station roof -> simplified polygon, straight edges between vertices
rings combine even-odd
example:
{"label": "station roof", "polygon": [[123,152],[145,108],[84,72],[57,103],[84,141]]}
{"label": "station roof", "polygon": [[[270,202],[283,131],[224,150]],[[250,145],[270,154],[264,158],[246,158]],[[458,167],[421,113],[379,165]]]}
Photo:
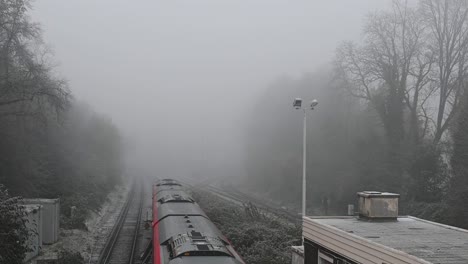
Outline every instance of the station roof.
{"label": "station roof", "polygon": [[[468,230],[457,228],[409,216],[404,217],[398,217],[396,221],[371,221],[361,220],[354,217],[304,217],[304,237],[323,246],[329,246],[335,251],[358,262],[365,263],[378,263],[383,260],[390,261],[384,263],[429,263],[462,264],[468,263]],[[383,256],[376,260],[374,256]]]}

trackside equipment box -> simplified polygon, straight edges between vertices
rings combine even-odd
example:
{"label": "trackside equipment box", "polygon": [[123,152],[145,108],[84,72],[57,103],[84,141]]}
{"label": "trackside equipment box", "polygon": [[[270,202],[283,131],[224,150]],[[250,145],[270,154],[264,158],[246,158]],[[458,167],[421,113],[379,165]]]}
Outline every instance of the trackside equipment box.
{"label": "trackside equipment box", "polygon": [[42,206],[42,214],[43,218],[42,225],[42,244],[52,244],[57,242],[59,234],[60,212],[60,199],[37,199],[24,199],[24,204],[36,204]]}

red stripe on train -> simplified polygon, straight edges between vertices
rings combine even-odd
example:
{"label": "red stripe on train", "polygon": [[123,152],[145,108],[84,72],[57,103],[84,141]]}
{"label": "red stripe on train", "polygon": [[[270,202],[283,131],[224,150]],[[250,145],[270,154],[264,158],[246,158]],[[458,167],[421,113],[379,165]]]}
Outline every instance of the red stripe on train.
{"label": "red stripe on train", "polygon": [[153,224],[152,222],[153,230],[153,263],[156,264],[161,264],[161,253],[160,249],[159,230],[158,215],[157,208],[156,187],[157,186],[153,185]]}
{"label": "red stripe on train", "polygon": [[[243,264],[247,263],[243,260],[243,259],[241,255],[237,252],[231,242],[227,237],[223,235],[224,237],[230,245],[231,246],[233,250],[237,255],[240,259]],[[229,252],[229,249],[228,250]]]}

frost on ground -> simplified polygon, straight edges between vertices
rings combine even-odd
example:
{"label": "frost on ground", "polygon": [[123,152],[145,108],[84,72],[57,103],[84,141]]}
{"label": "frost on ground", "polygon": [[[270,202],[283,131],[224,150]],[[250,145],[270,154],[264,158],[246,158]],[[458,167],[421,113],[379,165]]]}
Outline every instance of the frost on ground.
{"label": "frost on ground", "polygon": [[301,244],[301,225],[293,225],[285,219],[273,218],[269,217],[268,214],[264,214],[251,205],[242,207],[224,200],[217,196],[197,189],[193,194],[194,197],[211,220],[232,243],[237,252],[242,256],[246,263],[253,264],[283,264],[291,262],[291,246]]}
{"label": "frost on ground", "polygon": [[66,229],[60,228],[60,234],[58,242],[52,245],[43,245],[40,255],[37,259],[56,259],[60,252],[79,252],[84,259],[86,263],[94,263],[97,259],[102,248],[109,234],[112,229],[125,202],[129,191],[129,186],[119,186],[108,195],[106,201],[102,206],[99,212],[92,212],[86,221],[85,224],[88,230],[74,229]]}

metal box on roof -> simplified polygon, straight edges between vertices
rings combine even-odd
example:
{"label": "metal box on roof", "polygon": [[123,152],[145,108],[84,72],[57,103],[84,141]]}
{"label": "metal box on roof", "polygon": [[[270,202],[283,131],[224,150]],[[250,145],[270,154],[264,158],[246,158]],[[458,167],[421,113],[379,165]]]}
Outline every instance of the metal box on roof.
{"label": "metal box on roof", "polygon": [[370,219],[396,219],[398,216],[398,206],[399,194],[385,192],[367,191],[357,193],[359,200],[359,216]]}
{"label": "metal box on roof", "polygon": [[42,225],[43,221],[42,206],[38,205],[24,205],[25,211],[25,217],[26,227],[30,235],[26,243],[30,251],[26,253],[24,261],[27,262],[32,258],[38,255],[41,247],[42,247]]}
{"label": "metal box on roof", "polygon": [[42,206],[43,217],[42,226],[42,244],[52,244],[57,242],[59,234],[60,212],[60,199],[42,199],[38,198],[36,199],[24,199],[25,204],[37,204]]}

